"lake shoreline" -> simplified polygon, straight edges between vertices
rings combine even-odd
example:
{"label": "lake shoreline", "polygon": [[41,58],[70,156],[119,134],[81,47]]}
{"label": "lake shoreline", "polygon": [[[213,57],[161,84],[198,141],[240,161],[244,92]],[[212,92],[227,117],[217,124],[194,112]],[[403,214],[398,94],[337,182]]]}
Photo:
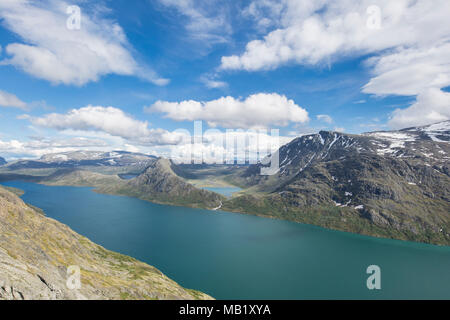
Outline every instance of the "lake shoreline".
{"label": "lake shoreline", "polygon": [[[450,251],[448,247],[374,237],[327,229],[317,226],[221,210],[216,211],[159,204],[130,197],[120,197],[92,192],[93,187],[52,186],[30,183],[10,182],[6,185],[27,191],[22,198],[33,205],[41,205],[49,216],[73,228],[78,232],[109,249],[132,256],[140,260],[153,264],[184,287],[194,287],[219,299],[250,298],[277,298],[295,299],[353,297],[353,291],[358,292],[358,296],[371,298],[362,286],[364,275],[364,264],[376,262],[388,271],[387,280],[396,283],[406,283],[408,276],[401,273],[403,268],[419,268],[416,273],[424,274],[424,281],[434,281],[434,275],[441,275],[441,282],[447,275],[439,271],[450,268]],[[330,283],[340,280],[319,280],[327,273],[343,272],[349,284],[350,291],[336,283],[332,285],[339,289],[329,289]],[[382,297],[419,297],[419,291],[410,289],[411,294],[398,288],[389,289]],[[315,264],[322,260],[324,271],[315,275]],[[285,289],[280,292],[272,290],[280,285],[280,280]],[[237,291],[233,289],[236,282],[243,288]],[[434,296],[425,290],[422,296]],[[335,260],[336,253],[343,255]],[[364,249],[354,251],[352,247]],[[222,280],[234,278],[232,282]],[[74,200],[80,197],[84,202]],[[393,264],[400,264],[393,269]]]}

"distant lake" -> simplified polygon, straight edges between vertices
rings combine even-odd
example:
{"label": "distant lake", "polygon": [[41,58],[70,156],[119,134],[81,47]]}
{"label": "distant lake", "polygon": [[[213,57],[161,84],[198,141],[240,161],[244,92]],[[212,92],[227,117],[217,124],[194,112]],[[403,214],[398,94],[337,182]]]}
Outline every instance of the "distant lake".
{"label": "distant lake", "polygon": [[138,176],[138,174],[118,174],[118,176],[122,179],[126,180],[130,180]]}
{"label": "distant lake", "polygon": [[[450,299],[450,247],[441,247],[417,243],[375,238],[324,229],[319,227],[241,214],[160,205],[132,198],[94,193],[91,188],[79,187],[55,187],[22,182],[9,182],[3,184],[25,190],[24,201],[43,209],[48,216],[68,225],[77,232],[108,249],[132,256],[156,267],[184,287],[200,290],[220,299],[419,299]],[[381,269],[381,290],[368,290],[366,286],[366,270],[369,265],[378,265]]]}
{"label": "distant lake", "polygon": [[226,197],[231,197],[233,193],[241,191],[243,189],[236,187],[204,187],[203,189],[211,191],[225,196]]}

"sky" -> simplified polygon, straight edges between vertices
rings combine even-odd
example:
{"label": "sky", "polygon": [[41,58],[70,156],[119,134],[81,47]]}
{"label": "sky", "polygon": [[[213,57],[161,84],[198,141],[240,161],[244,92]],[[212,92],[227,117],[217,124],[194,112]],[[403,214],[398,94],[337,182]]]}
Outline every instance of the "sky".
{"label": "sky", "polygon": [[[195,122],[201,121],[202,130],[209,130],[211,140],[229,130],[237,130],[235,135],[246,134],[252,130],[259,130],[265,142],[272,141],[271,129],[279,129],[281,144],[303,134],[329,130],[351,133],[396,129],[439,122],[450,118],[450,0],[334,0],[249,0],[245,1],[187,0],[147,0],[125,1],[90,0],[54,1],[0,0],[0,156],[9,160],[40,157],[44,154],[76,150],[122,150],[167,156],[186,148],[186,135],[194,132]],[[207,147],[218,151],[222,146],[212,143]]]}

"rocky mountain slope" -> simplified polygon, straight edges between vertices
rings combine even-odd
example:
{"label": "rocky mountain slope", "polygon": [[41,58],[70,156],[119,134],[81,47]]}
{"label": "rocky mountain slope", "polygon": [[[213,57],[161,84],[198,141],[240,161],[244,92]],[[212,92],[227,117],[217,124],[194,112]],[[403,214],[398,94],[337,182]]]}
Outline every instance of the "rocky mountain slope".
{"label": "rocky mountain slope", "polygon": [[434,125],[388,132],[376,132],[359,135],[354,135],[322,131],[317,134],[300,137],[279,149],[280,168],[277,174],[270,176],[263,176],[259,174],[262,165],[253,165],[238,176],[233,177],[234,183],[248,187],[248,194],[231,200],[223,205],[225,210],[248,212],[315,224],[331,228],[373,235],[443,244],[450,244],[450,133],[450,120]]}
{"label": "rocky mountain slope", "polygon": [[[296,138],[279,149],[279,169],[276,174],[270,176],[260,175],[262,164],[214,170],[203,168],[210,180],[213,173],[215,179],[244,188],[239,194],[229,200],[215,193],[196,188],[187,181],[199,178],[198,170],[189,166],[177,166],[168,159],[149,159],[146,166],[136,178],[124,180],[113,174],[106,175],[89,171],[82,168],[59,169],[38,177],[25,175],[16,170],[0,174],[0,180],[20,179],[49,184],[92,186],[99,192],[131,196],[159,203],[224,210],[261,215],[319,225],[329,228],[371,235],[441,244],[450,244],[450,120],[436,124],[393,131],[373,132],[357,135],[325,131]],[[39,161],[54,161],[55,156],[46,156]]]}
{"label": "rocky mountain slope", "polygon": [[223,196],[206,190],[197,188],[175,173],[174,170],[179,170],[172,161],[162,158],[158,158],[149,160],[146,168],[138,175],[134,178],[128,180],[120,178],[117,174],[105,174],[88,170],[85,168],[68,168],[58,169],[47,175],[45,170],[36,170],[40,175],[30,175],[24,174],[19,170],[6,173],[0,173],[0,181],[20,180],[51,185],[81,186],[94,187],[96,192],[111,194],[130,196],[158,203],[212,209],[219,207],[225,199]]}
{"label": "rocky mountain slope", "polygon": [[134,153],[122,151],[105,152],[89,151],[76,151],[74,152],[69,152],[44,155],[38,160],[20,160],[9,163],[5,168],[10,170],[27,169],[60,168],[98,167],[134,167],[143,169],[156,157],[138,153]]}
{"label": "rocky mountain slope", "polygon": [[169,159],[160,158],[152,163],[145,171],[135,178],[119,184],[112,184],[98,188],[99,192],[127,195],[154,202],[212,209],[218,207],[225,198],[218,194],[203,189],[199,189],[188,183],[174,172],[175,165]]}
{"label": "rocky mountain slope", "polygon": [[[109,251],[79,235],[66,226],[52,219],[45,217],[43,213],[27,205],[15,194],[0,186],[0,299],[211,299],[211,297],[197,291],[185,289],[180,286],[165,276],[157,269],[130,257]],[[67,270],[68,266],[79,266],[81,271],[81,289],[69,289],[66,284],[68,277]]]}

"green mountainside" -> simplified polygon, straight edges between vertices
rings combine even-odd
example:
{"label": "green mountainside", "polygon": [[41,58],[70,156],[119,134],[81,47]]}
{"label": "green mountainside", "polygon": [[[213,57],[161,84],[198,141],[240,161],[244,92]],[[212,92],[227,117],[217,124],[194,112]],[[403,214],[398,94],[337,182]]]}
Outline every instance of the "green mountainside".
{"label": "green mountainside", "polygon": [[98,192],[110,193],[130,196],[154,202],[177,205],[212,209],[218,207],[225,198],[213,192],[197,188],[187,182],[176,174],[172,169],[175,165],[170,160],[161,158],[152,163],[144,172],[135,178],[118,184],[113,184],[99,188]]}
{"label": "green mountainside", "polygon": [[176,166],[169,159],[159,158],[151,161],[149,165],[143,172],[132,179],[128,180],[121,179],[116,175],[103,174],[90,171],[74,169],[61,169],[47,176],[35,177],[26,176],[22,177],[15,177],[20,179],[51,185],[87,186],[94,187],[96,192],[103,193],[130,196],[158,203],[212,209],[218,207],[225,198],[213,192],[197,188],[192,185],[176,174],[173,170]]}
{"label": "green mountainside", "polygon": [[[130,257],[107,250],[73,231],[65,225],[44,216],[42,212],[24,203],[15,193],[21,194],[19,190],[0,187],[0,299],[141,299],[212,299],[208,295],[192,290],[184,289],[155,268]],[[81,289],[69,289],[66,283],[68,278],[67,271],[68,266],[79,266],[81,273]]]}

